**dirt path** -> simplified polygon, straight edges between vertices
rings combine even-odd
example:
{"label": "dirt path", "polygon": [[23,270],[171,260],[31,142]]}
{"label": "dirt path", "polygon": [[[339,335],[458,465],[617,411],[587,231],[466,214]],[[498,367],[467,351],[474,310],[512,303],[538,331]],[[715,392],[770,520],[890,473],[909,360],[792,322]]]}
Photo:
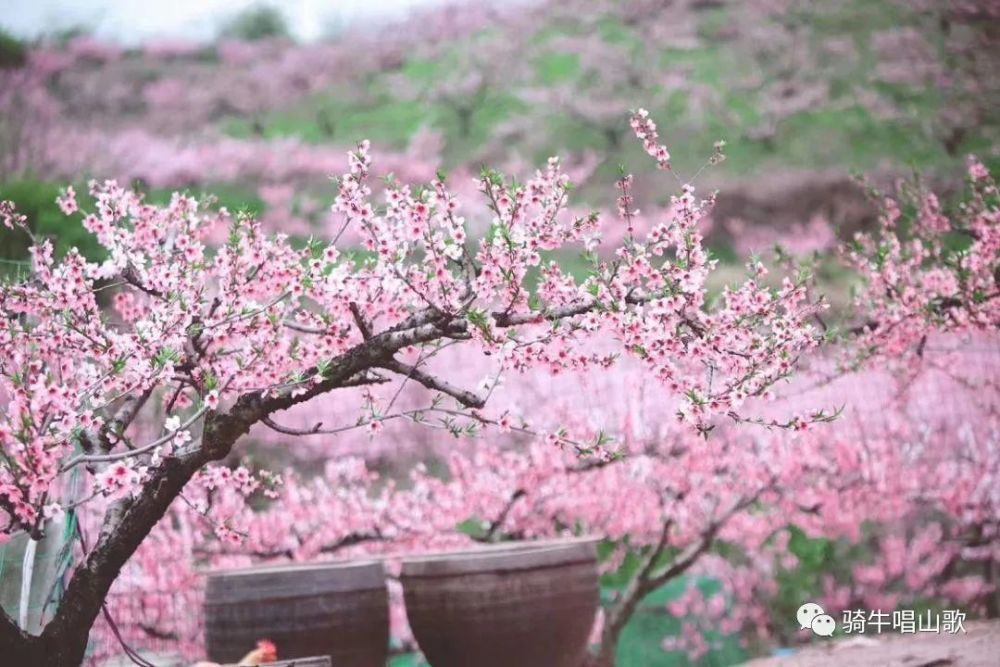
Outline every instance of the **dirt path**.
{"label": "dirt path", "polygon": [[759,659],[744,663],[744,667],[978,667],[997,667],[1000,663],[1000,621],[966,622],[967,634],[933,634],[865,636],[843,639],[803,649],[790,656]]}

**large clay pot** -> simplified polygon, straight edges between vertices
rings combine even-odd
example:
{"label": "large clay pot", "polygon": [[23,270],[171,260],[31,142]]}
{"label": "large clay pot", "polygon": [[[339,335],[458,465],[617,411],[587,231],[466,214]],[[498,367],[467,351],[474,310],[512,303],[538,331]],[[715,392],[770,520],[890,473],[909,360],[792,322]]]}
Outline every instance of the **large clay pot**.
{"label": "large clay pot", "polygon": [[210,659],[219,663],[236,662],[261,639],[268,639],[276,644],[279,659],[330,656],[337,667],[383,667],[387,658],[389,629],[388,598],[383,567],[380,562],[366,561],[288,565],[213,572],[208,575],[204,607],[206,650]]}
{"label": "large clay pot", "polygon": [[401,574],[407,615],[418,645],[433,667],[579,667],[600,599],[596,558],[596,540],[586,539],[498,545],[475,550],[404,559]]}

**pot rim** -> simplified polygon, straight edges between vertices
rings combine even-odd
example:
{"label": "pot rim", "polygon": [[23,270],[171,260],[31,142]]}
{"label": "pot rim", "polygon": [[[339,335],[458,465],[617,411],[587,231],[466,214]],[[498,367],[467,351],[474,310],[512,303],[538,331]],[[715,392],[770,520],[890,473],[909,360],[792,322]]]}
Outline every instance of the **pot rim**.
{"label": "pot rim", "polygon": [[[217,570],[206,573],[204,606],[223,605],[247,602],[252,599],[265,600],[292,598],[303,596],[386,590],[386,579],[383,564],[380,560],[365,559],[356,561],[341,561],[306,563],[297,563]],[[295,575],[321,573],[304,581]]]}
{"label": "pot rim", "polygon": [[343,559],[323,561],[294,562],[275,564],[258,565],[230,568],[214,568],[200,571],[202,575],[208,577],[237,577],[256,574],[291,572],[302,570],[325,569],[338,570],[363,569],[375,567],[384,573],[384,566],[381,559],[367,558],[363,559]]}
{"label": "pot rim", "polygon": [[470,549],[416,555],[402,558],[401,578],[440,577],[460,576],[466,574],[540,569],[579,563],[596,562],[596,545],[602,538],[595,536],[570,538],[559,538],[534,541],[524,541],[494,544]]}

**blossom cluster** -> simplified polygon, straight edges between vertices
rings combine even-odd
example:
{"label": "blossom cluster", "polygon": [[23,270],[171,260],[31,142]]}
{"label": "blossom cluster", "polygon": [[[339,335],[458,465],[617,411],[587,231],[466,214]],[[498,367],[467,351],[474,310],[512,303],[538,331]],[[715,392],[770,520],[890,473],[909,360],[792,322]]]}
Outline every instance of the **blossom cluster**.
{"label": "blossom cluster", "polygon": [[[620,351],[641,360],[677,407],[678,418],[700,431],[710,430],[715,419],[738,418],[741,405],[791,374],[797,358],[820,342],[804,282],[787,279],[777,290],[763,284],[764,267],[752,265],[748,279],[713,301],[706,297],[706,280],[713,267],[696,226],[712,206],[687,185],[645,238],[630,237],[605,260],[593,254],[591,274],[580,282],[544,254],[572,247],[592,249],[600,245],[601,217],[572,218],[565,215],[570,183],[555,159],[522,184],[485,170],[478,182],[492,219],[485,237],[469,239],[461,204],[441,177],[422,189],[391,180],[375,200],[368,143],[349,154],[350,171],[339,179],[334,209],[372,255],[358,262],[333,242],[294,247],[284,235],[268,236],[257,221],[222,210],[206,213],[193,198],[177,194],[162,208],[111,181],[88,186],[96,210],[82,212],[82,223],[104,250],[105,258],[90,262],[73,250],[57,261],[50,240],[35,239],[30,279],[3,286],[3,384],[9,404],[1,423],[5,459],[0,474],[6,532],[23,528],[37,535],[43,530],[40,507],[59,498],[58,477],[78,466],[86,466],[105,495],[131,496],[166,459],[203,453],[205,420],[244,401],[279,398],[289,406],[328,390],[334,370],[347,362],[354,371],[337,381],[366,385],[413,379],[466,409],[486,402],[482,396],[425,373],[421,367],[440,351],[442,341],[463,341],[499,362],[501,371],[555,373],[609,367]],[[156,408],[162,422],[142,445],[130,425],[138,413]],[[14,209],[5,203],[2,220],[10,231],[31,234]],[[229,231],[222,247],[210,248],[205,239],[220,227]],[[75,192],[68,188],[58,202],[64,211],[77,211]],[[597,338],[616,342],[606,350],[584,349],[584,342]],[[541,267],[538,287],[528,286],[532,267]],[[393,357],[396,352],[415,360],[413,366]],[[374,434],[381,420],[369,419]]]}
{"label": "blossom cluster", "polygon": [[969,195],[954,214],[946,212],[937,196],[920,188],[904,190],[902,198],[884,197],[877,234],[858,234],[847,256],[865,282],[858,294],[856,303],[865,322],[861,326],[864,352],[885,357],[920,354],[932,332],[993,332],[1000,326],[1000,283],[997,266],[1000,255],[1000,198],[993,178],[981,163],[972,158],[968,170]]}

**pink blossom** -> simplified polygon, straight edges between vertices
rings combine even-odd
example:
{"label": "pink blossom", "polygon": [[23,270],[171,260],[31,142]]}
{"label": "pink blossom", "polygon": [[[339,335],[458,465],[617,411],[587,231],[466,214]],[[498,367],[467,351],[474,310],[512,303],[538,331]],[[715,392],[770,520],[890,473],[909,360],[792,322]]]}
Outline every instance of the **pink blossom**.
{"label": "pink blossom", "polygon": [[75,192],[72,186],[67,186],[63,195],[58,198],[57,202],[60,209],[65,215],[70,215],[74,213],[79,209],[75,197]]}

